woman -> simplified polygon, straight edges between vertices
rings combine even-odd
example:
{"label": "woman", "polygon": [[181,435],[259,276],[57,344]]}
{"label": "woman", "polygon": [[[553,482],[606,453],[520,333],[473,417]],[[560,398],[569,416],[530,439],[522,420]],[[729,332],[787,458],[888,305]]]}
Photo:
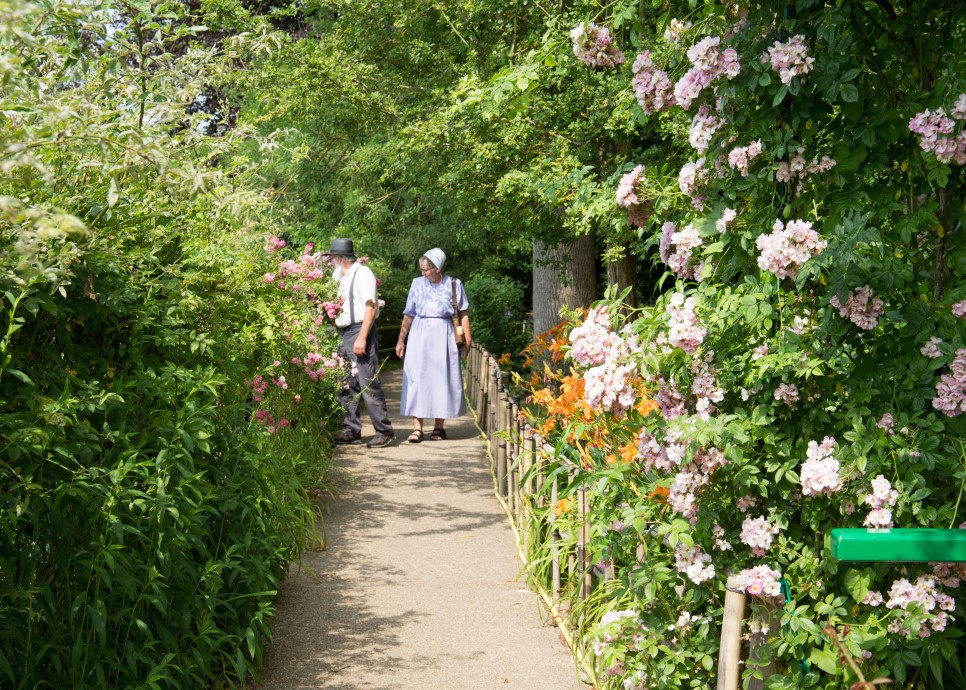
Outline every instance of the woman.
{"label": "woman", "polygon": [[[414,279],[410,287],[396,350],[397,357],[404,358],[404,372],[400,408],[402,416],[413,416],[413,430],[407,440],[412,443],[424,441],[423,419],[434,418],[434,424],[429,440],[446,440],[445,420],[460,417],[466,413],[460,359],[468,354],[471,341],[469,318],[465,313],[469,306],[462,282],[442,273],[446,257],[441,249],[433,248],[419,258],[421,277]],[[453,284],[456,288],[456,301],[462,316],[461,322],[466,343],[458,350],[455,340],[453,322]]]}

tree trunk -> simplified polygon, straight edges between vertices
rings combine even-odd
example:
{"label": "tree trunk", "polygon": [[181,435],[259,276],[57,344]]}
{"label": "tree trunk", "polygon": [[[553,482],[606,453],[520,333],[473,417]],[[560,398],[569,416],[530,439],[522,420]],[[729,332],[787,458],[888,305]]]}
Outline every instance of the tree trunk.
{"label": "tree trunk", "polygon": [[582,235],[572,242],[551,246],[541,241],[533,240],[533,307],[534,333],[538,335],[552,328],[561,320],[560,309],[565,308],[589,307],[595,297],[595,265],[594,240],[592,236]]}
{"label": "tree trunk", "polygon": [[632,289],[624,301],[625,306],[633,308],[637,306],[637,299],[636,295],[637,287],[637,264],[636,257],[630,253],[629,249],[625,249],[625,255],[622,259],[607,264],[607,278],[609,286],[616,285],[621,291],[628,287]]}

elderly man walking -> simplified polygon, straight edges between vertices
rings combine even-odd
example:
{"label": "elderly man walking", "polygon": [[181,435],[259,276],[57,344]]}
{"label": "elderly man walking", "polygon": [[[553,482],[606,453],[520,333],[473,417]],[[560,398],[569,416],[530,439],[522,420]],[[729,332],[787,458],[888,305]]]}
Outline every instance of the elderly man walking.
{"label": "elderly man walking", "polygon": [[377,334],[375,324],[378,311],[376,280],[372,270],[356,261],[352,239],[338,238],[331,241],[329,253],[334,270],[333,275],[339,282],[338,294],[342,301],[342,309],[334,321],[342,340],[339,353],[350,363],[351,368],[345,385],[338,395],[338,402],[344,408],[343,431],[333,439],[338,444],[361,444],[360,396],[364,401],[376,433],[366,444],[369,448],[384,447],[395,439],[384,395],[378,376]]}

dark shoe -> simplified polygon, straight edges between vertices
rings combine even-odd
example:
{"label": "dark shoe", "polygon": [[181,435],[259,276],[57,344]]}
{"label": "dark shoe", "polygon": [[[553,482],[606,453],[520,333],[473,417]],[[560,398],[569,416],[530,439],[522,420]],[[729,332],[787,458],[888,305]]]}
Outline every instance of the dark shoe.
{"label": "dark shoe", "polygon": [[410,443],[420,443],[423,439],[423,434],[422,430],[416,430],[411,431],[412,432],[406,440]]}
{"label": "dark shoe", "polygon": [[353,434],[350,430],[345,430],[333,438],[333,442],[337,445],[342,445],[361,444],[362,442],[361,434]]}
{"label": "dark shoe", "polygon": [[434,428],[430,436],[430,441],[437,441],[446,440],[447,436],[446,435],[445,429],[438,428]]}
{"label": "dark shoe", "polygon": [[366,443],[367,448],[380,448],[389,445],[395,438],[394,433],[392,432],[386,434],[377,434]]}

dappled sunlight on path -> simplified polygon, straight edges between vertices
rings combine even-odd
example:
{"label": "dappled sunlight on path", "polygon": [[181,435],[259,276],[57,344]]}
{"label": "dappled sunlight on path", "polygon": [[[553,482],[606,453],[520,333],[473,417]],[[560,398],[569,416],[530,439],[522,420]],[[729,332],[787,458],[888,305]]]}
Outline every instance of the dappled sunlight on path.
{"label": "dappled sunlight on path", "polygon": [[[448,422],[448,441],[410,444],[405,441],[411,421],[394,418],[397,441],[387,448],[370,450],[363,445],[338,448],[334,463],[350,477],[326,518],[329,548],[308,554],[281,587],[274,624],[274,642],[266,651],[265,668],[258,690],[337,688],[346,690],[526,688],[536,690],[581,689],[571,656],[533,594],[522,583],[513,534],[493,493],[488,463],[471,417]],[[401,372],[397,370],[383,375],[391,412],[397,411]]]}

